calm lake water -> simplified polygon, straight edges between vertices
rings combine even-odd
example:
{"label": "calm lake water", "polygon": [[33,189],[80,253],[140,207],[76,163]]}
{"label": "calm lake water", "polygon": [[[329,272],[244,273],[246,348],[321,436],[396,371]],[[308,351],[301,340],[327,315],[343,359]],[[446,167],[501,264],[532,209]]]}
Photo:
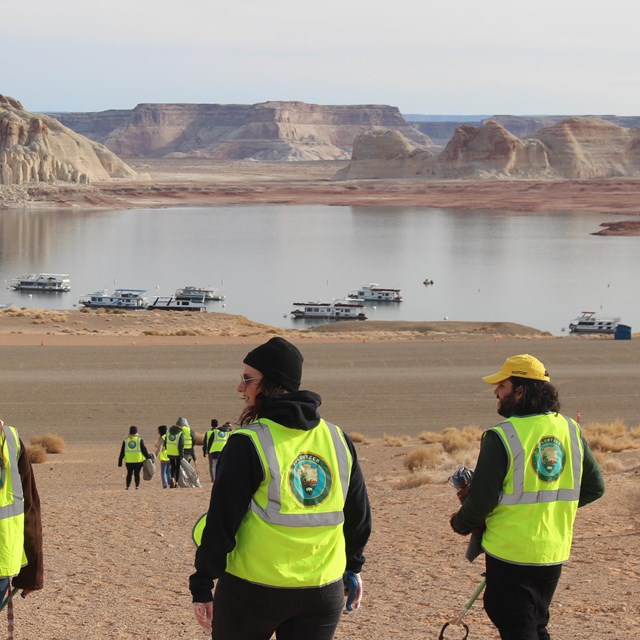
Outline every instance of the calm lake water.
{"label": "calm lake water", "polygon": [[[640,237],[593,237],[601,222],[620,220],[624,217],[596,214],[551,212],[531,214],[437,209],[259,205],[112,211],[5,211],[0,216],[0,277],[7,288],[13,277],[36,272],[69,273],[73,291],[61,294],[27,294],[4,289],[0,302],[30,307],[69,309],[76,307],[80,296],[107,287],[147,289],[149,295],[169,295],[186,284],[215,286],[226,295],[225,302],[211,302],[208,309],[244,315],[249,319],[281,327],[305,327],[309,321],[291,319],[292,303],[345,297],[349,290],[370,282],[403,289],[403,303],[368,303],[366,313],[371,320],[429,320],[512,321],[559,334],[583,309],[609,316],[619,316],[636,331],[640,329]],[[433,287],[421,284],[426,277],[434,281]]]}

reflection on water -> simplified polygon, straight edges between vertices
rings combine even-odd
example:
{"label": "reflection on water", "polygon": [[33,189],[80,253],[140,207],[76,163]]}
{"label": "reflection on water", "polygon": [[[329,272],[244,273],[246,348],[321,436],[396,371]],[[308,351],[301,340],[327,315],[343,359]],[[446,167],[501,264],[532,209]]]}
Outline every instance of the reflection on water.
{"label": "reflection on water", "polygon": [[[107,287],[148,289],[150,295],[169,295],[186,284],[215,286],[227,295],[225,302],[211,302],[208,308],[244,315],[256,321],[284,327],[307,326],[290,318],[291,303],[344,297],[349,290],[369,281],[403,289],[404,301],[399,304],[367,304],[369,319],[512,321],[559,333],[583,309],[622,317],[624,323],[639,326],[640,304],[635,278],[639,265],[638,238],[591,236],[604,217],[580,213],[512,214],[501,212],[448,210],[436,209],[260,205],[115,211],[56,210],[3,212],[0,216],[0,268],[6,287],[13,277],[36,272],[70,273],[73,291],[66,294],[27,294],[5,290],[0,302],[34,307],[73,308],[81,295]],[[422,285],[424,278],[434,279],[434,286]]]}

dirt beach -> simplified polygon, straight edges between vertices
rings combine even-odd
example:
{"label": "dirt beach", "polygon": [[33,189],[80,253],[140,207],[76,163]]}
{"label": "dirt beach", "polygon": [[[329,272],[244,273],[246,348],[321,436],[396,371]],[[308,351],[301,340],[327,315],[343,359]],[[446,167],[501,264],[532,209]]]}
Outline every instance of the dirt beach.
{"label": "dirt beach", "polygon": [[[63,436],[68,448],[35,467],[43,505],[46,558],[46,589],[16,603],[16,638],[51,640],[132,639],[162,640],[206,638],[193,619],[187,586],[194,550],[190,537],[192,523],[207,509],[210,484],[202,460],[198,460],[204,487],[163,492],[158,476],[134,491],[124,491],[124,474],[116,465],[120,443],[131,424],[137,424],[148,445],[153,446],[157,426],[185,415],[198,433],[205,430],[211,418],[234,420],[242,405],[235,389],[242,358],[251,347],[278,332],[298,343],[305,357],[304,386],[322,394],[324,415],[351,433],[360,431],[370,442],[357,445],[373,503],[374,527],[364,572],[365,598],[362,610],[345,616],[336,637],[340,640],[402,638],[406,640],[436,639],[443,624],[458,614],[481,580],[482,565],[464,560],[466,541],[450,532],[447,518],[456,507],[456,497],[446,478],[459,463],[472,464],[476,451],[444,455],[428,484],[406,489],[405,455],[421,445],[420,433],[447,427],[488,426],[498,420],[490,388],[479,378],[497,368],[508,354],[533,352],[547,365],[569,415],[581,414],[583,424],[621,418],[631,427],[637,427],[640,342],[568,337],[555,338],[515,325],[404,328],[390,325],[337,333],[286,332],[222,314],[207,314],[208,329],[197,334],[186,316],[165,315],[154,324],[135,314],[49,314],[13,316],[4,312],[0,319],[2,417],[19,428],[26,443],[33,436],[51,432]],[[551,633],[555,640],[615,640],[640,637],[640,607],[636,598],[640,576],[640,465],[638,450],[618,453],[606,476],[607,496],[579,512],[572,558],[565,570],[552,609]],[[471,627],[470,639],[494,640],[498,637],[477,602],[466,618]],[[446,638],[463,637],[454,629]]]}

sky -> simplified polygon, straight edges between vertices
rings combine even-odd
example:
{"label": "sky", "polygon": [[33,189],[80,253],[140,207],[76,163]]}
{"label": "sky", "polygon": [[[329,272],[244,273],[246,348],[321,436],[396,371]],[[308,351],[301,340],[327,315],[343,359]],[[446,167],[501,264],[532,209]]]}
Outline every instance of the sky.
{"label": "sky", "polygon": [[18,99],[28,111],[101,111],[109,109],[131,109],[140,103],[190,103],[251,104],[274,100],[295,100],[323,105],[382,104],[398,107],[403,114],[556,115],[611,114],[640,116],[640,4],[635,0],[439,0],[324,0],[317,2],[289,0],[0,0],[0,93]]}

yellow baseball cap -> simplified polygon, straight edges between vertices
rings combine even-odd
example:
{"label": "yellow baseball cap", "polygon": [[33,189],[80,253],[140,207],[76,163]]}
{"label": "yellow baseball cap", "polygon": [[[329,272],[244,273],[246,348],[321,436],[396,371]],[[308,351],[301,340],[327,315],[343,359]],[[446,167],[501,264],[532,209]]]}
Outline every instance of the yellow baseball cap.
{"label": "yellow baseball cap", "polygon": [[489,376],[483,377],[484,381],[490,384],[496,384],[513,376],[518,377],[549,382],[550,378],[544,365],[536,358],[528,354],[521,354],[507,358],[498,372]]}

